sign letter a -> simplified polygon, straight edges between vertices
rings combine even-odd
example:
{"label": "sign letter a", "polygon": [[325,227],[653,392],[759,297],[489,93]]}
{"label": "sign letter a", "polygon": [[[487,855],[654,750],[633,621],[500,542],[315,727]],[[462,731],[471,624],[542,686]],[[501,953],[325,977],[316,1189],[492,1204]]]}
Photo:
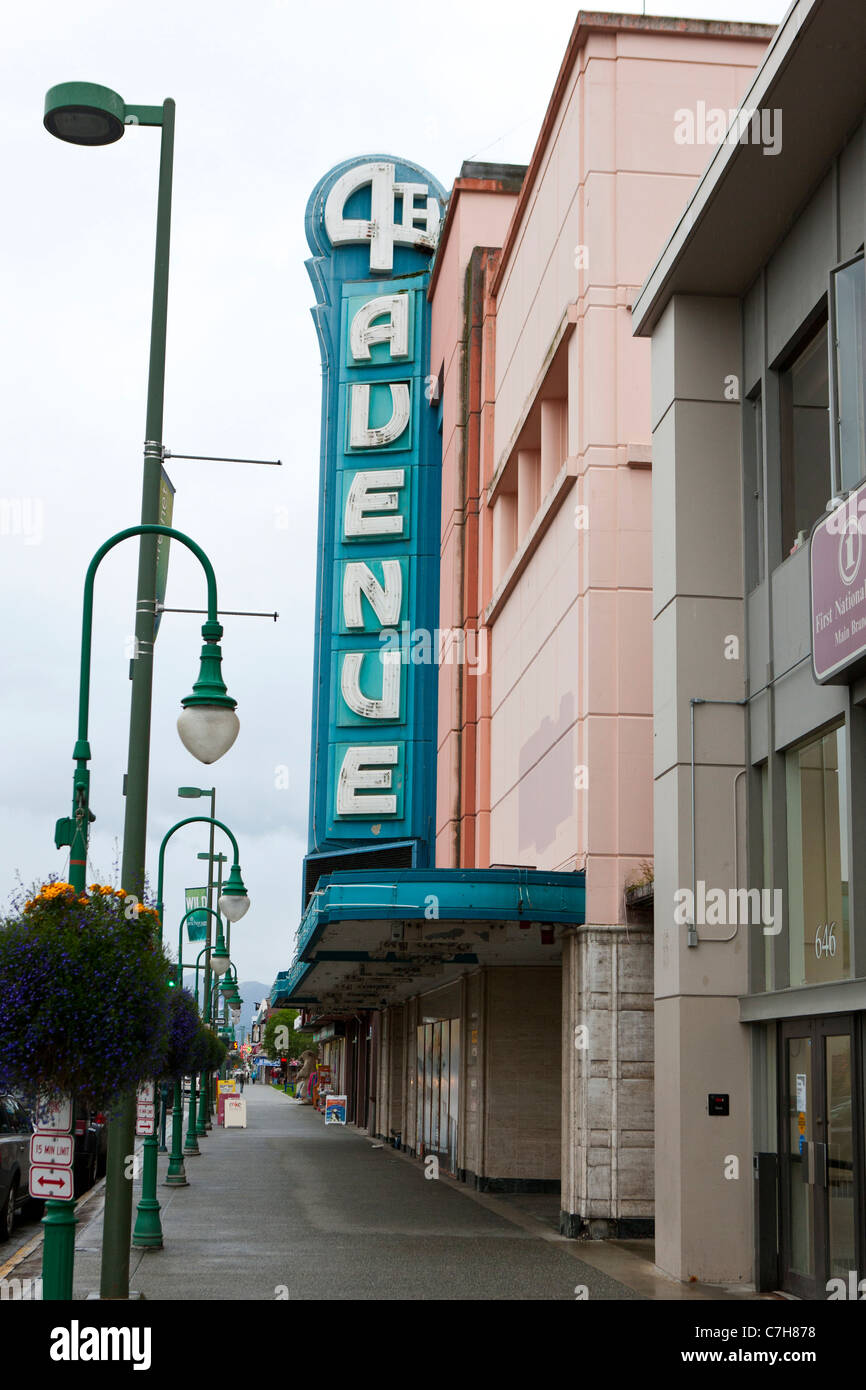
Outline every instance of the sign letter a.
{"label": "sign letter a", "polygon": [[[402,359],[408,356],[409,297],[406,292],[387,296],[379,296],[367,302],[354,315],[350,329],[350,343],[352,356],[355,361],[369,361],[371,357],[370,346],[375,343],[388,342],[391,359]],[[388,318],[387,322],[374,323],[374,320],[382,319],[386,314]]]}

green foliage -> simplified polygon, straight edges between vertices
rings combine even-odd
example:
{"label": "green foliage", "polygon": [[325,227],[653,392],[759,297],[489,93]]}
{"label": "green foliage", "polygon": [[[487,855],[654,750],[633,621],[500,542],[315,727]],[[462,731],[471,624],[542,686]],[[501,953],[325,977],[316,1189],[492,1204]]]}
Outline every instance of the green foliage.
{"label": "green foliage", "polygon": [[263,1040],[264,1054],[270,1058],[278,1058],[284,1056],[299,1058],[303,1050],[318,1051],[311,1034],[299,1033],[294,1030],[294,1022],[300,1012],[295,1009],[282,1009],[272,1013],[266,1022]]}
{"label": "green foliage", "polygon": [[82,895],[63,881],[44,883],[19,910],[0,920],[0,1090],[15,1090],[30,1098],[40,1091],[54,1097],[70,1093],[92,1108],[105,1109],[140,1081],[160,1074],[169,1043],[169,962],[157,938],[157,915],[120,891],[96,884]]}
{"label": "green foliage", "polygon": [[625,881],[624,888],[626,892],[632,889],[647,886],[654,882],[654,867],[651,861],[646,860],[642,860],[639,865],[639,876],[632,875]]}

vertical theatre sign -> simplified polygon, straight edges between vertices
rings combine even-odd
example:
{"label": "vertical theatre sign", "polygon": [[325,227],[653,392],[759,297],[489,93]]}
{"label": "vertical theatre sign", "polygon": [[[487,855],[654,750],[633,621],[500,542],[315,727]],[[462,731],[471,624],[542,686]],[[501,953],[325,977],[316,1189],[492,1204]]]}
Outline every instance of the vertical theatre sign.
{"label": "vertical theatre sign", "polygon": [[336,166],[318,183],[307,206],[306,233],[313,256],[307,263],[317,300],[313,315],[319,337],[323,374],[317,605],[311,784],[310,853],[319,854],[392,840],[415,840],[415,860],[421,865],[431,862],[435,811],[436,683],[434,666],[410,661],[394,634],[421,630],[432,634],[438,623],[438,591],[441,452],[435,395],[429,388],[429,310],[426,293],[445,200],[443,190],[424,169],[390,156],[360,157]]}

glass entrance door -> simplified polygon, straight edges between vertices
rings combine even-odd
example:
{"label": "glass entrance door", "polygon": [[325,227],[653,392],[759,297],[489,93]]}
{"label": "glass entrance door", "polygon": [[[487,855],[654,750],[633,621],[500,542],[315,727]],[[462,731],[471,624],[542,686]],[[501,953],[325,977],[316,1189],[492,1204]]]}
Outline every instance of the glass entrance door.
{"label": "glass entrance door", "polygon": [[460,1054],[460,1020],[455,1018],[423,1023],[417,1027],[417,1132],[419,1154],[435,1154],[447,1172],[456,1173]]}
{"label": "glass entrance door", "polygon": [[782,1224],[781,1235],[782,1287],[801,1297],[821,1300],[827,1298],[827,1281],[857,1269],[858,1240],[857,1225],[859,1169],[857,1132],[860,1121],[854,1081],[854,1037],[851,1017],[837,1017],[782,1024],[780,1146]]}

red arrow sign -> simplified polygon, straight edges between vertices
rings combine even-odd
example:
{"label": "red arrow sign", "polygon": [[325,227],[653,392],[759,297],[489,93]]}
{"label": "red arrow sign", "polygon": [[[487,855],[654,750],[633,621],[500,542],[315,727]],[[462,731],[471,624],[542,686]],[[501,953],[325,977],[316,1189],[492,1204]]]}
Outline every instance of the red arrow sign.
{"label": "red arrow sign", "polygon": [[47,1185],[55,1190],[48,1195],[54,1200],[74,1200],[72,1168],[54,1166],[46,1164],[31,1164],[29,1174],[29,1191],[31,1196],[45,1196],[44,1189]]}

